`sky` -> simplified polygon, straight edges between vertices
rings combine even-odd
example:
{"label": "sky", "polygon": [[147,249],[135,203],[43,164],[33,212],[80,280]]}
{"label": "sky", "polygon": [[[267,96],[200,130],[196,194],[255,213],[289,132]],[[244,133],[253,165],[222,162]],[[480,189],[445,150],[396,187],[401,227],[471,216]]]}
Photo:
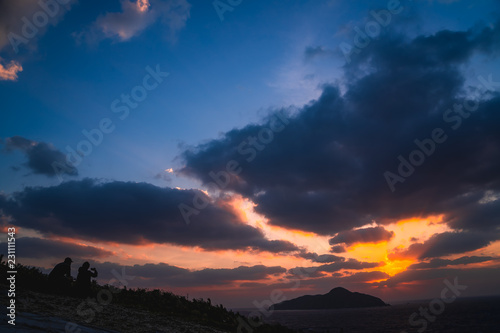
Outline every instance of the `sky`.
{"label": "sky", "polygon": [[[326,293],[335,286],[370,294],[389,302],[439,297],[446,279],[468,286],[462,296],[500,295],[500,114],[500,3],[496,1],[368,1],[124,0],[114,1],[38,0],[0,1],[0,224],[3,231],[15,226],[17,259],[24,264],[39,267],[46,272],[68,255],[73,259],[72,274],[86,260],[99,270],[98,282],[163,289],[182,295],[207,298],[231,308],[257,308],[301,295]],[[6,252],[5,236],[0,245]]]}

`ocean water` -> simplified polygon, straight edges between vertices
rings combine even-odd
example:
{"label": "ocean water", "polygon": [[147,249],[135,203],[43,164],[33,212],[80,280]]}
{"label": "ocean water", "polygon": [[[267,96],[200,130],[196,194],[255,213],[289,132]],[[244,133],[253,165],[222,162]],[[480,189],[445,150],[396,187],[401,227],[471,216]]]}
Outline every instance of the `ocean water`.
{"label": "ocean water", "polygon": [[[434,304],[434,311],[429,310],[431,300],[414,302],[385,307],[373,308],[326,310],[287,310],[275,311],[268,317],[262,316],[263,320],[270,323],[278,323],[304,332],[353,333],[412,333],[417,332],[438,333],[500,333],[500,297],[467,298],[458,299],[442,308]],[[420,309],[429,309],[427,317],[420,314]],[[413,321],[409,321],[413,313],[418,313],[412,317]],[[243,314],[249,313],[239,312]]]}

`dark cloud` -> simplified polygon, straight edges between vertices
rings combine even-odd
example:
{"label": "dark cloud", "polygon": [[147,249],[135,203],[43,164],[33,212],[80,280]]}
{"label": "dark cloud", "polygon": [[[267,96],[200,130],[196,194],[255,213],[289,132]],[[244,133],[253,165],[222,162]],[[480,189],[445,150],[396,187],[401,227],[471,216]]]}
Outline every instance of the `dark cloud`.
{"label": "dark cloud", "polygon": [[[448,202],[443,204],[443,209],[451,212],[446,217],[446,222],[455,229],[469,229],[478,230],[487,229],[493,231],[499,226],[500,207],[499,192],[496,190],[491,190],[470,192],[465,195],[455,197]],[[477,172],[481,172],[479,165]],[[491,156],[486,156],[483,158],[488,158]]]}
{"label": "dark cloud", "polygon": [[79,175],[77,169],[73,166],[67,163],[65,154],[58,150],[50,144],[43,142],[38,142],[30,140],[20,136],[13,136],[15,137],[6,138],[4,144],[4,150],[9,151],[18,150],[23,152],[28,159],[26,166],[32,170],[36,174],[42,174],[51,177],[65,174],[73,176]]}
{"label": "dark cloud", "polygon": [[[475,80],[476,88],[466,84],[463,69],[473,56],[496,57],[499,49],[499,24],[460,32],[442,31],[429,35],[409,38],[393,33],[382,35],[345,67],[344,94],[337,86],[325,85],[321,96],[293,114],[273,113],[260,124],[253,124],[226,132],[223,137],[186,150],[180,155],[185,164],[179,173],[201,180],[205,185],[214,181],[210,174],[226,175],[224,190],[239,193],[256,203],[255,210],[269,219],[269,223],[286,228],[310,231],[325,235],[332,235],[373,223],[386,224],[402,219],[442,214],[451,228],[494,232],[499,225],[500,200],[484,200],[485,196],[497,198],[500,191],[500,133],[498,129],[500,125],[500,95]],[[447,139],[442,143],[434,144],[434,152],[401,183],[396,183],[394,193],[383,175],[388,171],[398,174],[399,156],[408,159],[411,152],[418,149],[416,141],[428,143],[435,128],[441,128]],[[478,109],[461,117],[453,105],[473,106],[475,102]],[[237,175],[227,173],[226,163],[236,160],[241,168]],[[475,246],[451,246],[457,250],[466,250]],[[434,254],[448,252],[435,246]],[[476,240],[478,246],[490,242]]]}
{"label": "dark cloud", "polygon": [[24,1],[0,1],[0,50],[9,44],[8,36],[10,32],[16,33],[22,36],[21,32],[21,28],[23,24],[22,17],[31,15],[35,12],[38,6],[38,1],[34,0],[26,0]]}
{"label": "dark cloud", "polygon": [[[60,258],[62,259],[67,256],[75,258],[102,258],[113,254],[112,252],[97,247],[81,245],[73,243],[64,242],[56,240],[46,239],[31,237],[21,237],[16,239],[16,253],[17,257],[22,258],[41,259],[49,257]],[[2,246],[7,244],[0,244]]]}
{"label": "dark cloud", "polygon": [[407,269],[423,269],[438,268],[455,265],[464,265],[484,262],[494,260],[495,258],[487,256],[465,256],[460,258],[452,260],[446,259],[435,258],[427,262],[423,262],[415,264],[410,265]]}
{"label": "dark cloud", "polygon": [[239,285],[239,287],[244,288],[254,288],[267,287],[267,284],[263,283],[253,282],[244,282]]}
{"label": "dark cloud", "polygon": [[190,270],[164,263],[127,266],[120,265],[115,263],[106,262],[104,263],[94,263],[99,271],[99,279],[105,283],[116,280],[109,284],[117,285],[116,276],[116,272],[123,273],[131,278],[128,279],[131,287],[183,287],[206,286],[215,286],[230,285],[237,281],[254,281],[265,280],[273,276],[283,275],[287,270],[279,266],[268,267],[263,265],[247,266],[241,266],[234,268],[222,268],[214,269],[210,268],[198,270]]}
{"label": "dark cloud", "polygon": [[385,263],[381,262],[361,262],[355,259],[349,259],[344,262],[339,262],[327,264],[319,266],[319,270],[323,272],[334,272],[346,269],[347,270],[357,270],[373,268],[378,267],[385,265]]}
{"label": "dark cloud", "polygon": [[389,254],[389,259],[403,258],[407,257],[421,259],[432,258],[454,254],[458,254],[475,250],[482,248],[488,245],[493,241],[500,239],[500,235],[497,233],[489,233],[469,231],[464,231],[460,232],[446,232],[438,234],[435,234],[423,243],[412,243],[407,249],[397,250],[393,253]]}
{"label": "dark cloud", "polygon": [[358,243],[375,243],[383,241],[388,241],[394,237],[394,232],[386,230],[386,229],[380,226],[376,226],[378,227],[374,227],[352,230],[344,231],[339,233],[334,237],[329,240],[330,245],[334,245],[343,243],[349,246]]}
{"label": "dark cloud", "polygon": [[[11,35],[10,37],[15,43],[19,43],[19,38],[23,38],[22,29],[24,24],[23,17],[32,22],[33,15],[37,12],[44,11],[40,5],[40,1],[36,0],[8,1],[2,0],[4,1],[0,1],[0,51],[3,49],[12,54],[18,48],[26,47],[31,50],[35,48],[35,44],[30,39],[25,43],[20,43],[17,47],[13,47],[9,39],[9,34],[16,34],[17,36]],[[67,2],[67,4],[57,6],[57,10],[53,9],[55,14],[49,16],[49,23],[38,28],[38,33],[33,38],[35,39],[42,36],[50,25],[56,25],[76,1],[72,0]]]}
{"label": "dark cloud", "polygon": [[334,255],[326,254],[319,255],[316,253],[304,251],[298,253],[297,256],[306,259],[313,261],[311,262],[324,263],[329,263],[334,262],[345,261],[345,258]]}
{"label": "dark cloud", "polygon": [[275,276],[283,274],[287,271],[285,268],[279,266],[267,267],[263,265],[250,266],[252,267],[242,266],[231,269],[205,269],[193,272],[191,274],[187,279],[185,278],[179,279],[177,283],[182,284],[192,285],[196,283],[200,285],[208,285],[227,284],[233,281],[249,281],[266,279],[270,276]]}
{"label": "dark cloud", "polygon": [[332,263],[324,264],[319,266],[307,267],[297,267],[293,268],[288,271],[290,275],[297,276],[305,276],[309,277],[317,273],[328,273],[337,272],[343,270],[358,270],[374,268],[379,267],[386,264],[382,262],[361,262],[355,259],[349,259]]}
{"label": "dark cloud", "polygon": [[20,136],[13,136],[15,137],[7,138],[5,140],[5,149],[8,151],[15,150],[13,149],[18,149],[24,151],[28,150],[32,147],[31,146],[37,144],[33,141]]}
{"label": "dark cloud", "polygon": [[[474,292],[477,294],[486,293],[490,295],[494,295],[500,291],[498,283],[498,276],[500,276],[500,268],[476,268],[464,269],[464,270],[447,268],[437,269],[407,270],[397,274],[384,281],[378,283],[379,286],[392,287],[407,283],[411,283],[415,286],[414,290],[418,292],[419,288],[413,283],[427,281],[430,282],[440,279],[448,279],[452,285],[456,278],[456,280],[459,285],[464,285],[467,287],[474,286]],[[436,297],[440,296],[439,292],[447,285],[443,284],[442,286],[436,285],[432,286],[436,289]]]}
{"label": "dark cloud", "polygon": [[341,245],[335,245],[331,247],[330,252],[335,253],[342,253],[347,252],[347,248],[345,246]]}
{"label": "dark cloud", "polygon": [[[243,249],[261,251],[277,252],[299,251],[298,247],[287,241],[266,239],[262,231],[241,222],[235,214],[227,209],[224,202],[212,200],[202,192],[197,190],[185,190],[157,187],[148,183],[118,182],[103,183],[88,179],[80,181],[66,182],[54,187],[29,187],[20,192],[14,193],[8,198],[0,196],[0,207],[5,214],[13,218],[16,225],[35,229],[47,235],[58,235],[93,240],[135,244],[140,244],[145,242],[166,243],[189,246],[198,246],[206,250],[229,249]],[[202,214],[194,215],[190,224],[186,224],[178,207],[180,203],[192,204],[193,196],[198,196],[208,203]]]}

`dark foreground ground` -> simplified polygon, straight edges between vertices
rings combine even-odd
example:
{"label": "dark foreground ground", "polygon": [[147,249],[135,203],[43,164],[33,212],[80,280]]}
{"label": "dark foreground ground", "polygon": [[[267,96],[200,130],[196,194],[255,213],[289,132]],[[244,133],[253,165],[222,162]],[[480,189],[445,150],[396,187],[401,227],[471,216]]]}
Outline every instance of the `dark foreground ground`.
{"label": "dark foreground ground", "polygon": [[[16,314],[16,326],[8,325],[3,317],[1,332],[7,328],[15,331],[22,330],[28,332],[71,332],[90,333],[119,332],[136,332],[140,333],[151,332],[198,332],[221,333],[230,331],[217,329],[193,322],[167,316],[160,314],[118,305],[111,303],[101,308],[97,307],[100,311],[94,311],[95,315],[89,323],[85,322],[80,314],[90,311],[91,307],[81,305],[84,301],[77,298],[47,294],[29,291],[24,291],[15,298],[17,303]],[[4,292],[2,294],[1,305],[6,304],[7,299]]]}
{"label": "dark foreground ground", "polygon": [[249,330],[241,328],[249,321],[246,317],[227,309],[222,305],[213,305],[209,299],[190,299],[162,290],[117,288],[107,285],[92,284],[92,296],[84,299],[72,295],[73,289],[67,290],[65,295],[55,294],[48,282],[48,277],[36,268],[17,264],[15,268],[17,272],[15,282],[15,304],[16,326],[8,324],[9,318],[6,314],[6,307],[12,298],[8,297],[7,274],[7,265],[0,254],[0,303],[2,317],[0,327],[0,332],[15,330],[21,332],[39,332],[92,333],[112,332],[155,333],[170,332],[197,333],[201,332],[214,333],[230,332],[249,333],[292,333],[297,332],[277,324],[270,324],[254,321],[257,325]]}

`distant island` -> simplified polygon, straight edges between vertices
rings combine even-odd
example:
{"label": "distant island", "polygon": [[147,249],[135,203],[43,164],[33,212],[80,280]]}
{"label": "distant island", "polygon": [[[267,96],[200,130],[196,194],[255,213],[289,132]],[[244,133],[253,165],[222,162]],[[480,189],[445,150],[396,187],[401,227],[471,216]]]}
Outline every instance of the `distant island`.
{"label": "distant island", "polygon": [[330,309],[351,308],[374,307],[389,306],[379,298],[369,295],[356,292],[352,292],[342,287],[338,287],[323,295],[307,295],[277,303],[270,307],[270,309],[279,310],[305,310]]}

